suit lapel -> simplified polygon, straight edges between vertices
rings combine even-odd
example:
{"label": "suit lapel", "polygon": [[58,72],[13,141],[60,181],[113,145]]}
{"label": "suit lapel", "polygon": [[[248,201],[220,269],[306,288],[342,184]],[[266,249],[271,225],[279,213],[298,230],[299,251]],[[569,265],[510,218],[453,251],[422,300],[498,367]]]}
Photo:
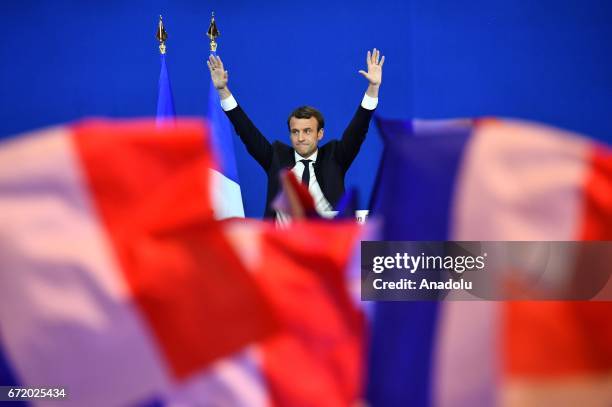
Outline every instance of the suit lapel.
{"label": "suit lapel", "polygon": [[313,164],[315,176],[324,196],[328,196],[325,182],[325,178],[322,173],[322,164],[326,154],[325,149],[326,146],[322,146],[324,147],[319,148],[316,162]]}
{"label": "suit lapel", "polygon": [[284,149],[283,148],[283,153],[280,158],[280,162],[281,168],[288,168],[290,169],[294,167],[296,163],[293,148],[286,146],[288,148]]}

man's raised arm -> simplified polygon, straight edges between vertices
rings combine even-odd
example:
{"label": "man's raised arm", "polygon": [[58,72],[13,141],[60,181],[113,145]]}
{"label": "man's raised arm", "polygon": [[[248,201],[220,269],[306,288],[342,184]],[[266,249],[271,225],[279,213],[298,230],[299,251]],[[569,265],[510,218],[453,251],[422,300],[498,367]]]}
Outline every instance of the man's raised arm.
{"label": "man's raised arm", "polygon": [[220,57],[211,55],[207,61],[207,65],[209,69],[212,81],[219,94],[221,105],[231,122],[235,130],[245,145],[249,153],[266,171],[269,169],[272,159],[272,147],[270,143],[256,127],[240,107],[233,96],[228,87],[228,73],[225,69]]}
{"label": "man's raised arm", "polygon": [[366,57],[367,71],[359,70],[359,73],[369,81],[367,89],[360,106],[342,135],[339,147],[338,157],[346,171],[355,158],[365,138],[373,112],[377,108],[379,90],[382,80],[382,67],[384,63],[385,57],[380,55],[380,51],[374,48],[372,52],[368,51]]}

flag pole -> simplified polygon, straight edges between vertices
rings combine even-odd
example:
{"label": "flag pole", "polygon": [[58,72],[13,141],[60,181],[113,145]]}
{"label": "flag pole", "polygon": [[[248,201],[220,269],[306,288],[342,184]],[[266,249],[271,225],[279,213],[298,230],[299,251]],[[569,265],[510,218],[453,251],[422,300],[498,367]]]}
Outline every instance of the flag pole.
{"label": "flag pole", "polygon": [[156,37],[159,42],[160,62],[161,65],[158,89],[158,97],[156,121],[158,125],[169,123],[174,123],[174,119],[176,115],[174,106],[174,102],[166,62],[166,43],[168,36],[163,23],[162,17],[160,14],[156,33]]}
{"label": "flag pole", "polygon": [[165,43],[168,37],[167,33],[163,24],[162,15],[160,15],[159,18],[158,27],[157,31],[156,36],[159,42],[159,46],[160,54],[164,55],[166,52],[166,47]]}
{"label": "flag pole", "polygon": [[206,35],[209,38],[210,42],[210,50],[211,54],[215,55],[216,54],[217,46],[216,38],[220,36],[220,33],[217,27],[214,14],[214,10],[211,16],[211,20]]}
{"label": "flag pole", "polygon": [[[216,186],[213,191],[213,197],[214,215],[216,219],[236,217],[244,218],[244,210],[234,149],[231,124],[223,111],[219,102],[219,96],[212,80],[209,83],[208,108],[208,116],[210,127],[210,142],[212,150],[218,162],[216,167],[210,171],[216,181]],[[206,35],[209,40],[209,56],[217,56],[217,39],[220,35],[215,19],[215,15],[213,10]]]}

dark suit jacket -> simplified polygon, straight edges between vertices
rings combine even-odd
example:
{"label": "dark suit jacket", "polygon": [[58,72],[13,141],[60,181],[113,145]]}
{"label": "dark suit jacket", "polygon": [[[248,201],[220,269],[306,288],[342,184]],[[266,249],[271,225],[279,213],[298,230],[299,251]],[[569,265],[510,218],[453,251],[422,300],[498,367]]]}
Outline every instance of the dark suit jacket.
{"label": "dark suit jacket", "polygon": [[[344,193],[344,176],[358,153],[367,133],[370,121],[374,111],[359,107],[345,131],[340,140],[333,140],[320,147],[314,167],[315,176],[325,197],[334,208]],[[270,206],[279,191],[279,172],[286,168],[293,168],[295,161],[294,149],[287,144],[277,141],[271,144],[255,126],[241,108],[238,106],[226,113],[250,155],[261,165],[268,177],[266,204],[264,217],[273,217],[276,213]]]}

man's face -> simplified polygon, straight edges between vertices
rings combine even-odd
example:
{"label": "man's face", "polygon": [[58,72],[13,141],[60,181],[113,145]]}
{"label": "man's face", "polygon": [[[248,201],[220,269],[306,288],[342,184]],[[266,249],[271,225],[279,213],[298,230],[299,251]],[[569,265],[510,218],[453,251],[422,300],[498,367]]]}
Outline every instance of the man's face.
{"label": "man's face", "polygon": [[291,117],[289,124],[290,130],[290,138],[293,147],[298,154],[303,157],[308,157],[317,150],[318,142],[323,138],[323,128],[317,131],[318,125],[317,119],[313,117],[306,119],[302,119],[294,117]]}

